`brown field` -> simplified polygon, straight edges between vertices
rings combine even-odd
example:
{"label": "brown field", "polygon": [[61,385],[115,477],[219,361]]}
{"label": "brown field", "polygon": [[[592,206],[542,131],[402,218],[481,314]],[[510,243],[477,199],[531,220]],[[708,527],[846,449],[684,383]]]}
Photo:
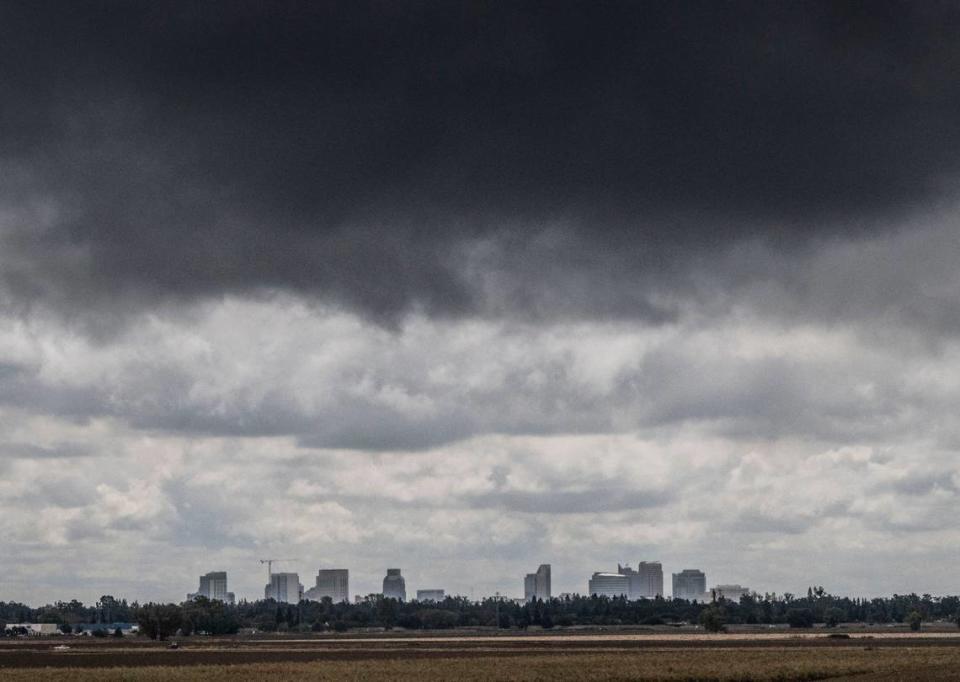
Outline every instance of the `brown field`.
{"label": "brown field", "polygon": [[[169,650],[165,644],[136,639],[116,641],[73,638],[27,639],[0,642],[0,680],[260,680],[292,678],[314,680],[764,680],[960,680],[960,638],[954,633],[851,633],[849,639],[828,637],[821,632],[801,634],[594,634],[527,636],[423,636],[275,638],[197,638],[181,640],[181,649]],[[70,646],[69,650],[55,650],[56,645]]]}

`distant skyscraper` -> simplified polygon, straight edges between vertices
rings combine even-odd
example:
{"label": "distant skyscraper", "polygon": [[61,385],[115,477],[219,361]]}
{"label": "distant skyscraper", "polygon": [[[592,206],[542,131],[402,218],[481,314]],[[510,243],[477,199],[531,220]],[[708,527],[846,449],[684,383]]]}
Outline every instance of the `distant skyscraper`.
{"label": "distant skyscraper", "polygon": [[526,602],[530,602],[535,598],[536,590],[536,573],[530,573],[525,575],[524,582],[524,598]]}
{"label": "distant skyscraper", "polygon": [[349,582],[348,569],[319,569],[316,579],[316,585],[305,592],[304,597],[309,600],[319,601],[328,596],[334,603],[349,602]]}
{"label": "distant skyscraper", "polygon": [[265,588],[265,599],[272,599],[282,603],[291,603],[296,604],[300,602],[303,596],[303,587],[299,581],[299,577],[297,573],[272,573],[270,576],[271,582]]}
{"label": "distant skyscraper", "polygon": [[674,573],[672,576],[673,597],[676,599],[693,600],[702,601],[706,592],[706,579],[705,575],[702,571],[695,569],[686,569],[679,573]]}
{"label": "distant skyscraper", "polygon": [[640,562],[636,571],[627,566],[618,566],[618,573],[629,577],[629,599],[634,600],[645,598],[650,599],[663,595],[663,578],[662,567],[659,562]]}
{"label": "distant skyscraper", "polygon": [[630,576],[619,573],[613,573],[595,572],[588,582],[588,593],[592,596],[606,596],[611,598],[618,597],[629,597],[630,585]]}
{"label": "distant skyscraper", "polygon": [[526,574],[524,581],[524,595],[525,601],[529,602],[535,599],[548,600],[551,598],[551,568],[550,564],[541,564],[536,573]]}
{"label": "distant skyscraper", "polygon": [[428,601],[439,602],[443,601],[445,597],[445,591],[442,589],[421,589],[417,591],[417,601],[424,602]]}
{"label": "distant skyscraper", "polygon": [[652,599],[663,596],[663,570],[660,562],[643,562],[641,561],[638,566],[638,572],[641,577],[641,587],[644,597]]}
{"label": "distant skyscraper", "polygon": [[393,598],[404,602],[406,598],[405,581],[401,574],[401,569],[397,568],[388,568],[386,576],[383,581],[383,596],[386,598]]}
{"label": "distant skyscraper", "polygon": [[211,572],[200,577],[198,591],[187,595],[187,599],[193,599],[201,596],[211,600],[217,600],[232,604],[235,602],[234,594],[227,589],[227,572]]}

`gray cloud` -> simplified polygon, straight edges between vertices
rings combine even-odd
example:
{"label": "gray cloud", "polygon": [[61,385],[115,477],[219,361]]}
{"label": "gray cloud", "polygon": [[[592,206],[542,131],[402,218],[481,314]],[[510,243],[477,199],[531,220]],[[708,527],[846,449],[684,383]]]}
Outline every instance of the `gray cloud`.
{"label": "gray cloud", "polygon": [[[381,5],[224,7],[172,2],[146,7],[121,3],[79,4],[68,10],[43,3],[3,9],[3,61],[12,67],[3,85],[2,164],[12,183],[3,198],[1,282],[15,305],[50,305],[95,329],[132,307],[280,288],[317,296],[393,322],[414,308],[441,316],[503,311],[670,319],[675,311],[655,301],[700,262],[745,239],[762,238],[776,254],[804,248],[817,235],[869,235],[889,226],[889,219],[950,190],[960,139],[955,112],[960,96],[952,71],[959,53],[944,31],[960,19],[952,4],[698,3],[688,6],[582,3],[558,10],[533,3],[481,10],[426,3],[401,9]],[[487,245],[482,288],[462,270],[481,246]],[[609,287],[611,295],[578,298],[578,288]],[[550,259],[564,278],[541,271]],[[530,262],[545,279],[525,276]]]}
{"label": "gray cloud", "polygon": [[632,489],[608,489],[592,487],[588,490],[580,492],[553,491],[536,493],[509,491],[471,497],[467,501],[470,506],[481,508],[501,508],[512,511],[530,513],[571,514],[631,510],[639,510],[663,505],[670,500],[671,494],[660,491],[651,492]]}
{"label": "gray cloud", "polygon": [[90,447],[82,444],[74,443],[60,443],[48,446],[44,446],[31,443],[14,443],[8,442],[0,445],[0,457],[35,459],[63,459],[92,456],[93,452]]}

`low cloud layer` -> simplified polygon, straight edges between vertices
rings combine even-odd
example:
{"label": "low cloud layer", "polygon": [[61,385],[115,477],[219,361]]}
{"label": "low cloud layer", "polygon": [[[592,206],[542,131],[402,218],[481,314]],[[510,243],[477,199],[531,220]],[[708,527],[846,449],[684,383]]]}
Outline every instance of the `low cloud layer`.
{"label": "low cloud layer", "polygon": [[[386,563],[403,565],[413,585],[439,584],[462,594],[519,591],[518,577],[540,560],[554,563],[558,589],[582,592],[588,573],[626,561],[660,558],[668,570],[700,565],[715,580],[739,581],[765,591],[802,590],[809,581],[856,594],[911,590],[949,591],[950,577],[918,566],[893,548],[907,545],[941,559],[954,534],[949,521],[960,481],[953,455],[959,436],[951,420],[960,390],[955,340],[922,344],[923,336],[904,332],[878,338],[867,325],[786,326],[775,316],[687,317],[671,325],[558,323],[549,325],[410,319],[402,330],[389,330],[358,317],[280,297],[267,301],[228,300],[168,318],[149,314],[107,344],[70,333],[57,318],[7,318],[0,339],[9,372],[2,399],[2,533],[11,555],[29,558],[5,566],[16,594],[40,601],[64,590],[54,569],[36,574],[35,563],[65,556],[91,567],[69,588],[89,598],[112,589],[132,596],[175,598],[203,571],[226,566],[241,592],[254,597],[260,588],[257,557],[276,554],[295,557],[304,579],[321,564],[350,566],[356,591],[373,591]],[[133,577],[145,553],[170,568],[145,581]],[[867,556],[894,568],[866,575],[857,563]]]}

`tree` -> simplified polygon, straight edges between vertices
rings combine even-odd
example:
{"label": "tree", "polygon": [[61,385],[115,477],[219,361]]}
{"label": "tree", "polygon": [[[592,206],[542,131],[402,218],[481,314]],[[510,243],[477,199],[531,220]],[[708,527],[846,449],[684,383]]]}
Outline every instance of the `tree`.
{"label": "tree", "polygon": [[814,614],[810,609],[802,608],[797,609],[789,609],[786,615],[788,624],[792,628],[809,628],[814,626]]}
{"label": "tree", "polygon": [[422,609],[416,613],[421,623],[421,626],[426,629],[447,629],[456,627],[458,623],[458,616],[455,612],[443,609]]}
{"label": "tree", "polygon": [[138,624],[141,632],[152,639],[163,640],[176,633],[182,623],[182,612],[180,607],[174,604],[147,604],[139,609],[137,615]]}
{"label": "tree", "polygon": [[120,610],[120,605],[114,597],[109,595],[103,595],[96,604],[97,614],[97,623],[111,623],[115,621]]}
{"label": "tree", "polygon": [[398,600],[391,598],[379,598],[377,605],[377,615],[381,625],[389,629],[393,627],[396,623],[399,606]]}
{"label": "tree", "polygon": [[725,631],[725,619],[723,609],[717,606],[711,606],[701,611],[699,618],[700,624],[709,632],[717,633]]}
{"label": "tree", "polygon": [[843,621],[845,615],[842,609],[834,607],[827,609],[824,616],[824,621],[827,627],[833,628]]}
{"label": "tree", "polygon": [[915,611],[910,612],[906,620],[909,626],[912,631],[920,631],[923,618],[919,611],[913,610]]}

